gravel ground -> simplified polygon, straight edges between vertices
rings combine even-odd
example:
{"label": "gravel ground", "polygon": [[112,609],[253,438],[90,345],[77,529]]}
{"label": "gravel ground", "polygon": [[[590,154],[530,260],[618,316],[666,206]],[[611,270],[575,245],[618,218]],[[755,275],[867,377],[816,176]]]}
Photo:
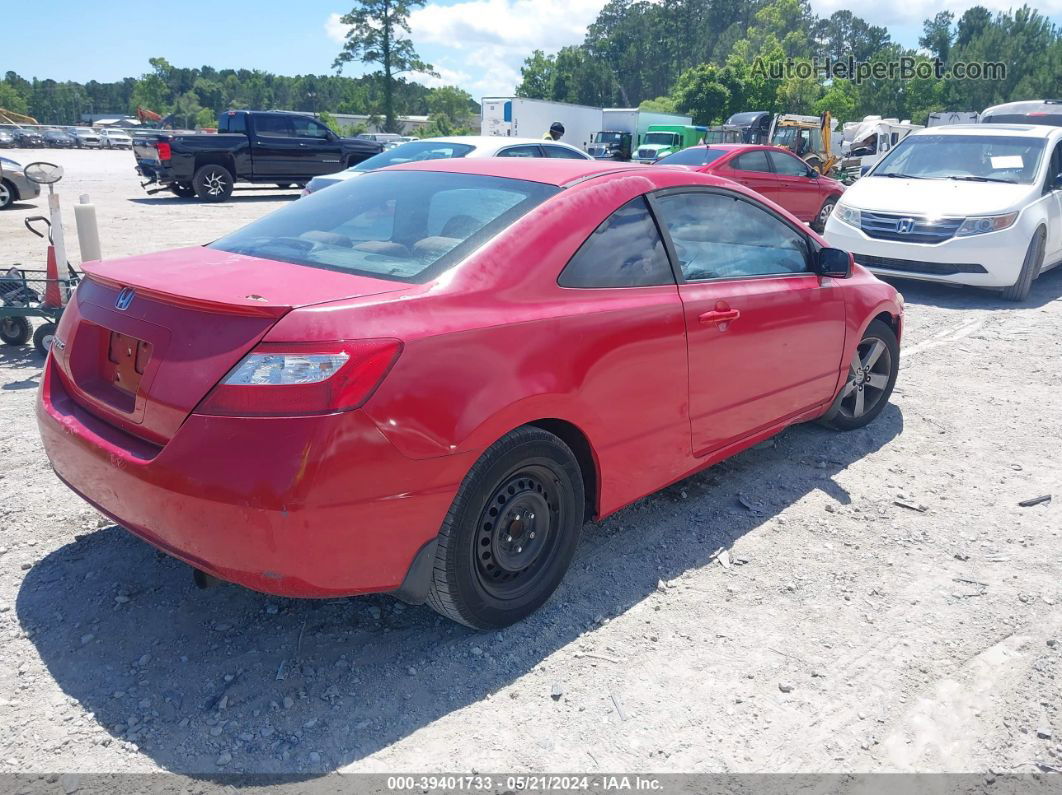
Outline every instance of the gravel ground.
{"label": "gravel ground", "polygon": [[[188,569],[102,519],[55,479],[40,448],[31,410],[42,362],[29,348],[0,350],[0,545],[0,771],[328,772],[333,771],[1015,771],[1062,768],[1062,463],[1059,456],[1062,394],[1062,270],[1041,277],[1027,303],[1015,306],[986,293],[908,283],[903,365],[892,404],[870,428],[844,435],[804,425],[588,527],[573,568],[552,601],[533,618],[499,633],[476,633],[384,596],[316,602],[277,599],[228,585],[196,591]],[[68,206],[85,191],[97,202],[104,253],[111,256],[202,242],[276,207],[287,194],[250,193],[216,206],[141,194],[128,152],[40,152],[68,167],[61,190]],[[46,207],[41,201],[0,214],[3,261],[39,262],[42,247],[21,228],[22,217]],[[1055,501],[1023,509],[1018,501],[1047,494]],[[729,566],[712,556],[721,546],[729,551]],[[4,151],[24,163],[34,156]]]}

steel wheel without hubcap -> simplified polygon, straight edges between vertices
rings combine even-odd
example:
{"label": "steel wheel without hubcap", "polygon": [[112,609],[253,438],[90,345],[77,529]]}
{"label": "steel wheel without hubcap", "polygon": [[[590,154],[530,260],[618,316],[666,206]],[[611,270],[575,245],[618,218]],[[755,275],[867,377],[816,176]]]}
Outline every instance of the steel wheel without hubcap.
{"label": "steel wheel without hubcap", "polygon": [[892,356],[889,348],[882,339],[868,336],[861,341],[852,360],[842,394],[839,410],[840,415],[846,419],[856,420],[876,408],[879,402],[885,397],[892,371]]}
{"label": "steel wheel without hubcap", "polygon": [[556,513],[560,503],[555,481],[548,469],[542,466],[525,466],[504,480],[494,492],[481,514],[478,526],[478,540],[474,550],[477,578],[484,591],[498,599],[518,598],[532,584],[539,571],[549,563],[556,545]]}

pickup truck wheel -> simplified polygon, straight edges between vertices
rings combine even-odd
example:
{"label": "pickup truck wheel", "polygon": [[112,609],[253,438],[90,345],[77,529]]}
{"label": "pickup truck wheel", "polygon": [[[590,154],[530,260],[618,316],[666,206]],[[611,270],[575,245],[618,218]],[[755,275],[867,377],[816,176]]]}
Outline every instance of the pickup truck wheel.
{"label": "pickup truck wheel", "polygon": [[193,180],[194,191],[200,200],[207,202],[221,202],[230,197],[234,186],[232,173],[222,166],[209,164],[201,167],[196,171]]}
{"label": "pickup truck wheel", "polygon": [[440,530],[427,602],[434,610],[455,621],[477,629],[503,628],[528,616],[548,599],[564,576],[577,547],[584,518],[584,488],[579,463],[569,447],[560,438],[539,428],[523,427],[503,437],[484,452],[466,476]]}
{"label": "pickup truck wheel", "polygon": [[183,198],[191,198],[196,196],[196,190],[192,185],[185,183],[173,183],[168,186],[171,192],[177,196]]}

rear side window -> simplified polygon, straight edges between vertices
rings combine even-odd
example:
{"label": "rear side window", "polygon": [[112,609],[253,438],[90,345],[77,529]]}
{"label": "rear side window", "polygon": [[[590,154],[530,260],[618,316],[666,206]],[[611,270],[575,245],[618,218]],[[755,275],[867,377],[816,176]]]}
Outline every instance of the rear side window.
{"label": "rear side window", "polygon": [[578,250],[558,278],[558,284],[563,287],[580,288],[604,288],[635,287],[674,284],[674,279],[661,237],[643,196],[639,197],[626,204],[602,222]]}
{"label": "rear side window", "polygon": [[770,172],[770,168],[764,150],[755,150],[755,151],[743,153],[735,158],[731,163],[732,168],[739,171],[758,172]]}
{"label": "rear side window", "polygon": [[224,114],[221,119],[222,125],[221,131],[232,133],[246,133],[246,115],[241,113],[234,114]]}
{"label": "rear side window", "polygon": [[524,145],[511,147],[498,152],[496,157],[527,157],[536,158],[542,156],[539,146],[535,145]]}
{"label": "rear side window", "polygon": [[664,157],[657,161],[655,165],[683,165],[696,166],[705,165],[727,154],[728,150],[692,147]]}
{"label": "rear side window", "polygon": [[559,146],[542,145],[547,157],[565,159],[586,159],[578,152],[569,148]]}

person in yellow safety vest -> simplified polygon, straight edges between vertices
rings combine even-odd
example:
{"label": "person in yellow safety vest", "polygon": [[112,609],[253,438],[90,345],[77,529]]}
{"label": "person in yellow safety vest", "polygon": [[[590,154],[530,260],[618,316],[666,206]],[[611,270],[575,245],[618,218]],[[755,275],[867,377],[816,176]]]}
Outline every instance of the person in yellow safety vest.
{"label": "person in yellow safety vest", "polygon": [[564,126],[559,122],[554,122],[543,136],[543,140],[551,140],[556,141],[561,139],[565,132]]}

